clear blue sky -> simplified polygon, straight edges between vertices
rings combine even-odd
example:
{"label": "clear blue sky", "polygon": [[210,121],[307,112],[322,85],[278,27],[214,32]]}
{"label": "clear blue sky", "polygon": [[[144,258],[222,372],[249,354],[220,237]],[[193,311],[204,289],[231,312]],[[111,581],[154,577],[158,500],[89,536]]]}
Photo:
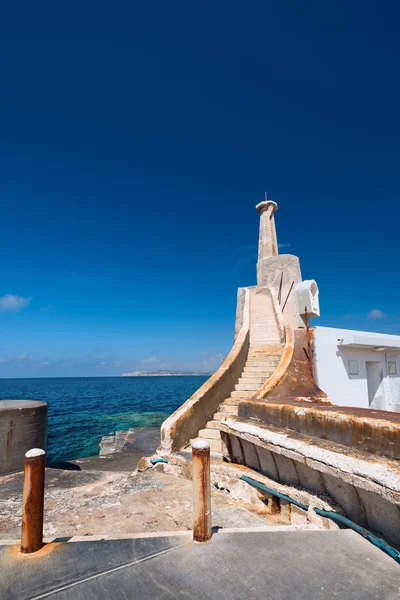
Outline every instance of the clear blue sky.
{"label": "clear blue sky", "polygon": [[276,222],[281,251],[300,255],[303,278],[315,278],[319,285],[322,315],[317,324],[400,334],[399,291],[400,156],[399,7],[395,2],[263,2],[157,2],[9,3],[3,6],[0,30],[0,195],[1,199],[0,336],[0,376],[112,375],[140,368],[214,369],[231,347],[237,287],[254,284],[258,219],[255,207],[266,191],[279,205]]}

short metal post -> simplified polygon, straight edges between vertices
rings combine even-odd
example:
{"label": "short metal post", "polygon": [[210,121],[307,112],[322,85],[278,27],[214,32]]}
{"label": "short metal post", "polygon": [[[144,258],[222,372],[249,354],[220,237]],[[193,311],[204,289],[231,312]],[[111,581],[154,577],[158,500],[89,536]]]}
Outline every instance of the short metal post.
{"label": "short metal post", "polygon": [[192,443],[192,469],[193,491],[193,540],[199,542],[205,542],[211,538],[211,501],[210,478],[210,445],[208,441],[199,439]]}
{"label": "short metal post", "polygon": [[45,463],[45,450],[35,448],[30,450],[25,454],[24,467],[24,475],[22,505],[22,516],[21,553],[32,553],[38,551],[43,545],[43,523],[44,501]]}

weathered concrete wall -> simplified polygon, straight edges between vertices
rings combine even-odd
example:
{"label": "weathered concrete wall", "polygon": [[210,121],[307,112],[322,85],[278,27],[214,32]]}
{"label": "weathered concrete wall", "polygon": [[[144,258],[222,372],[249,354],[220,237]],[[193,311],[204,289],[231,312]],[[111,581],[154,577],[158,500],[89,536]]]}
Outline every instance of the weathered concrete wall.
{"label": "weathered concrete wall", "polygon": [[246,298],[249,292],[247,291],[252,288],[245,287],[247,288],[238,288],[237,297],[236,318],[235,323],[234,342],[237,338],[244,324],[245,316],[245,304]]}
{"label": "weathered concrete wall", "polygon": [[361,409],[328,405],[316,405],[305,402],[274,399],[268,397],[268,401],[258,401],[251,399],[243,401],[239,404],[239,417],[254,419],[262,423],[292,430],[302,434],[338,443],[353,449],[382,455],[396,460],[400,460],[400,414],[386,411],[377,411],[370,409]]}
{"label": "weathered concrete wall", "polygon": [[[264,410],[265,404],[264,399],[276,401],[303,400],[315,403],[330,403],[326,394],[317,386],[313,376],[311,365],[308,356],[308,335],[306,329],[294,329],[288,323],[285,327],[285,346],[280,361],[272,375],[252,398],[248,400],[242,400],[239,404],[239,416],[252,417],[252,409],[260,400],[260,412]],[[261,417],[257,408],[257,418]]]}
{"label": "weathered concrete wall", "polygon": [[220,403],[229,397],[235,386],[243,370],[247,357],[249,345],[249,292],[246,288],[243,309],[243,325],[230,352],[218,370],[176,411],[161,425],[161,446],[164,453],[184,448],[189,444],[190,440],[197,436],[199,430],[204,428],[207,422],[211,420]]}
{"label": "weathered concrete wall", "polygon": [[303,319],[299,316],[295,294],[295,285],[302,280],[301,275],[299,259],[296,255],[285,254],[263,259],[258,261],[257,266],[257,282],[258,286],[271,288],[278,297],[280,290],[279,304],[282,310],[285,321],[293,326],[294,328],[304,326]]}
{"label": "weathered concrete wall", "polygon": [[344,511],[351,520],[380,534],[396,544],[400,544],[400,467],[398,462],[377,456],[372,459],[370,454],[353,449],[351,453],[345,451],[337,444],[323,440],[314,440],[310,437],[274,427],[263,426],[245,419],[228,417],[221,424],[221,431],[226,457],[236,463],[244,465],[264,474],[275,481],[283,484],[305,489],[318,494],[328,494]]}
{"label": "weathered concrete wall", "polygon": [[0,403],[0,475],[17,471],[22,470],[24,463],[24,456],[27,451],[33,448],[37,448],[46,449],[47,420],[47,404],[44,402],[24,400],[2,400]]}

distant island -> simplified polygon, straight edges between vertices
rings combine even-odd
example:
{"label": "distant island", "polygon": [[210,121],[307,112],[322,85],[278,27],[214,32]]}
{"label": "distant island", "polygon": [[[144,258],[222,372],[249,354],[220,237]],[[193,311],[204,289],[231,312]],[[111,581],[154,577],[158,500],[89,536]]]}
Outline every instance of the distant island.
{"label": "distant island", "polygon": [[175,371],[168,371],[159,370],[155,371],[139,371],[123,373],[122,374],[123,377],[133,377],[154,376],[209,376],[213,374],[213,371],[207,372],[197,372]]}

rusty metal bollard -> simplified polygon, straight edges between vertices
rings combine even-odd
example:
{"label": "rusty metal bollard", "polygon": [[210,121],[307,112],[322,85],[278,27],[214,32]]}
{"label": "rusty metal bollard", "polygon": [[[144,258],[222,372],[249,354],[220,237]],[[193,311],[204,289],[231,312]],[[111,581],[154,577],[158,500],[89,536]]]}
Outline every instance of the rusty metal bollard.
{"label": "rusty metal bollard", "polygon": [[25,454],[24,467],[24,475],[22,505],[22,516],[21,553],[32,553],[38,551],[43,545],[43,523],[44,501],[45,463],[45,451],[41,449],[35,448],[30,450]]}
{"label": "rusty metal bollard", "polygon": [[198,439],[192,443],[192,469],[193,491],[193,540],[199,542],[205,542],[211,538],[211,501],[210,478],[210,445],[208,441]]}

